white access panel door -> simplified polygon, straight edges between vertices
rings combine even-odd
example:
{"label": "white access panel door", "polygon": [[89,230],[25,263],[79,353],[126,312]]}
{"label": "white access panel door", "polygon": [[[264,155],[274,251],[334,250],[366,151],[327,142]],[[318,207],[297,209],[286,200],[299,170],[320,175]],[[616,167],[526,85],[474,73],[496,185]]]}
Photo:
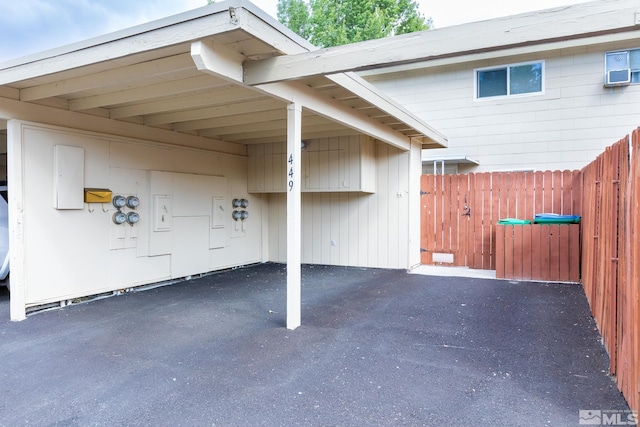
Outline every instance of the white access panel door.
{"label": "white access panel door", "polygon": [[61,145],[54,145],[54,208],[59,209],[84,209],[84,149],[77,147]]}
{"label": "white access panel door", "polygon": [[206,232],[209,228],[210,221],[209,217],[204,217],[175,217],[173,221],[174,234],[173,235],[173,243],[171,257],[171,273],[172,277],[177,278],[210,271],[209,262],[209,236]]}

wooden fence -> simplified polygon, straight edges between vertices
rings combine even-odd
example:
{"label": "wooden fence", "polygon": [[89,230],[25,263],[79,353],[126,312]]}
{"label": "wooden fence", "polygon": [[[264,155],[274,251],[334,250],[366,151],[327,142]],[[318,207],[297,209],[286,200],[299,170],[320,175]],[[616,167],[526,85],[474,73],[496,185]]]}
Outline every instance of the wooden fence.
{"label": "wooden fence", "polygon": [[582,249],[582,282],[593,314],[610,357],[610,372],[616,375],[619,388],[633,411],[640,411],[639,389],[640,385],[640,307],[638,287],[640,283],[640,225],[640,158],[637,153],[640,148],[640,128],[632,133],[630,145],[628,136],[611,146],[594,161],[582,170],[583,182]]}
{"label": "wooden fence", "polygon": [[496,266],[496,248],[495,227],[498,220],[504,218],[532,219],[536,213],[553,213],[565,215],[580,215],[582,207],[581,198],[582,183],[580,171],[549,171],[545,172],[512,172],[472,173],[464,175],[423,175],[421,179],[422,234],[421,238],[422,264],[438,264],[443,259],[451,265],[494,270]]}
{"label": "wooden fence", "polygon": [[610,357],[610,372],[616,376],[618,386],[633,411],[640,412],[640,144],[640,129],[608,148],[596,159],[580,171],[521,173],[480,173],[464,175],[422,175],[422,263],[427,264],[438,263],[443,255],[451,255],[451,264],[483,269],[496,269],[496,222],[502,218],[532,219],[536,213],[552,213],[581,216],[581,280],[591,309]]}
{"label": "wooden fence", "polygon": [[572,282],[580,282],[580,224],[531,224],[529,225],[496,225],[496,277],[509,279]]}

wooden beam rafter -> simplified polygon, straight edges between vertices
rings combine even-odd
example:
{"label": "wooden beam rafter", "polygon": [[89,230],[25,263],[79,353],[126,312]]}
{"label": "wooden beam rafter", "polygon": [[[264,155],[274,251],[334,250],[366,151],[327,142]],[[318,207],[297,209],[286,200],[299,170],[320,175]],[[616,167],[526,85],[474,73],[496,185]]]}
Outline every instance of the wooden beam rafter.
{"label": "wooden beam rafter", "polygon": [[189,54],[181,54],[109,70],[68,79],[64,79],[50,83],[20,89],[20,96],[22,101],[31,101],[51,97],[76,93],[109,86],[127,81],[131,82],[148,79],[150,75],[159,76],[170,73],[175,73],[193,69],[193,63]]}
{"label": "wooden beam rafter", "polygon": [[228,103],[209,107],[204,107],[172,112],[155,114],[145,116],[145,125],[155,126],[163,124],[187,122],[197,120],[203,120],[215,118],[229,117],[240,114],[249,114],[281,108],[284,108],[284,104],[280,101],[265,96],[249,99],[248,100]]}
{"label": "wooden beam rafter", "polygon": [[98,95],[75,99],[69,101],[69,108],[73,111],[85,110],[93,108],[113,106],[122,104],[143,102],[168,96],[185,95],[213,89],[229,85],[225,82],[213,79],[209,76],[201,76],[169,82],[160,83],[147,86],[142,86],[127,90],[116,91]]}

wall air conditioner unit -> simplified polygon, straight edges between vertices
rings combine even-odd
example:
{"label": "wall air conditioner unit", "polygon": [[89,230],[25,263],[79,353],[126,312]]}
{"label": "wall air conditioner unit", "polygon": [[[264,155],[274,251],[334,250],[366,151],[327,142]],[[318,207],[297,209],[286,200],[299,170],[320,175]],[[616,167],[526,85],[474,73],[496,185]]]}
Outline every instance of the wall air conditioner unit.
{"label": "wall air conditioner unit", "polygon": [[625,86],[630,84],[631,80],[631,69],[622,69],[620,70],[608,70],[606,73],[606,77],[605,86],[609,87],[610,86]]}

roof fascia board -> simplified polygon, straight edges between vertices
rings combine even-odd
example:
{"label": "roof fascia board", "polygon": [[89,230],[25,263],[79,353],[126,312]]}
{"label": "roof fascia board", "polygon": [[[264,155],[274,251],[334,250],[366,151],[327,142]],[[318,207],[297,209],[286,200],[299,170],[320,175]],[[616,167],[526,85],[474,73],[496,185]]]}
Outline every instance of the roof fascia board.
{"label": "roof fascia board", "polygon": [[317,94],[314,90],[299,82],[280,82],[256,86],[256,88],[289,103],[299,103],[305,108],[338,123],[396,147],[404,151],[408,151],[411,145],[409,137],[346,106],[336,101]]}
{"label": "roof fascia board", "polygon": [[243,0],[237,0],[238,5],[242,7],[249,13],[254,15],[257,19],[250,19],[246,16],[243,26],[243,30],[259,39],[270,46],[286,55],[295,54],[318,50],[320,49],[289,29],[249,1]]}
{"label": "roof fascia board", "polygon": [[640,40],[640,29],[628,32],[610,34],[570,40],[521,47],[509,48],[450,57],[427,60],[420,62],[359,71],[357,75],[364,76],[368,76],[388,74],[407,71],[468,63],[479,61],[536,53],[544,54],[544,53],[584,46],[591,46],[637,39]]}
{"label": "roof fascia board", "polygon": [[[23,80],[65,71],[76,68],[107,60],[112,60],[169,46],[192,41],[239,29],[238,20],[231,19],[228,10],[220,7],[207,6],[199,9],[145,25],[139,26],[85,42],[57,50],[45,52],[35,59],[28,58],[19,63],[0,64],[0,86]],[[178,31],[176,26],[185,26]],[[202,9],[206,9],[206,13],[202,13]],[[238,14],[243,13],[239,9]]]}
{"label": "roof fascia board", "polygon": [[350,71],[357,71],[426,61],[435,59],[529,46],[614,33],[637,30],[636,13],[640,11],[637,0],[611,0],[593,2],[496,19],[402,35],[393,37],[322,49],[316,51],[249,62],[245,62],[245,83],[254,85]]}

